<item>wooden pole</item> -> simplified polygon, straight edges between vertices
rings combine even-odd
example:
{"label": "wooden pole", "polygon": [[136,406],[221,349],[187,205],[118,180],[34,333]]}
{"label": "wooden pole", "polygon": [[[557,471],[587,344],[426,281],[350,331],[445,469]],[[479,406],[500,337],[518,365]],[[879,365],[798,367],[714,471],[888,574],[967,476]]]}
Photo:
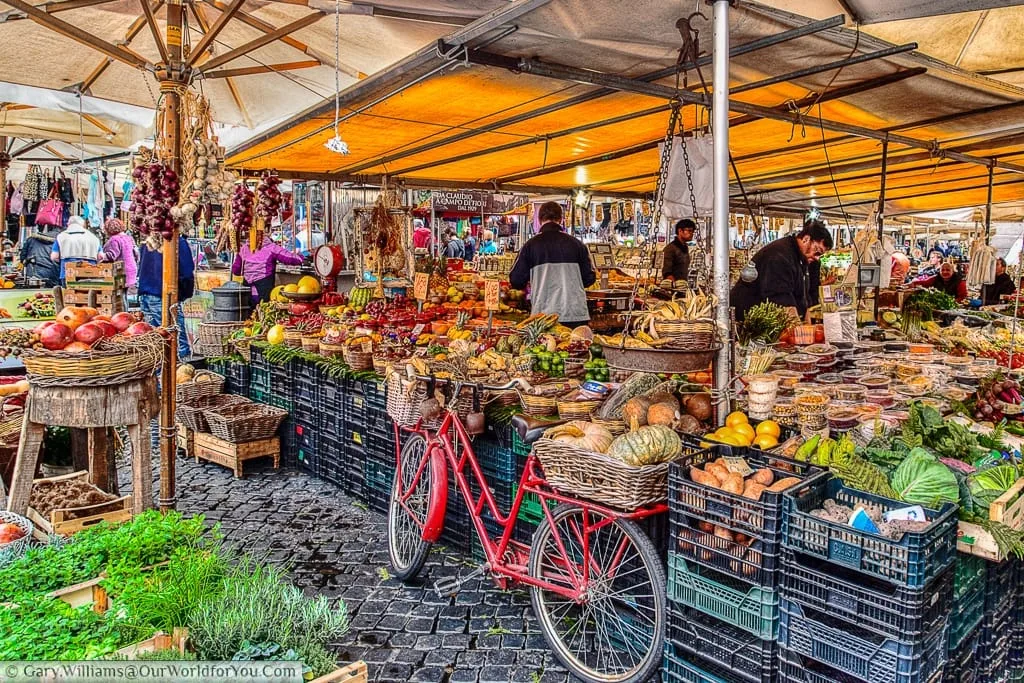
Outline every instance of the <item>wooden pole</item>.
{"label": "wooden pole", "polygon": [[[183,7],[180,0],[169,0],[167,4],[166,45],[169,60],[165,69],[159,72],[162,99],[164,128],[160,133],[165,136],[166,149],[170,151],[170,157],[167,161],[179,176],[181,172],[180,154],[181,144],[181,112],[180,89],[188,86],[190,70],[183,60],[182,43],[183,21]],[[176,442],[175,409],[177,350],[177,335],[172,334],[166,343],[161,386],[160,429],[160,492],[159,505],[162,512],[174,510],[176,506]],[[162,323],[163,327],[176,328],[178,297],[178,229],[175,225],[171,239],[163,246]]]}

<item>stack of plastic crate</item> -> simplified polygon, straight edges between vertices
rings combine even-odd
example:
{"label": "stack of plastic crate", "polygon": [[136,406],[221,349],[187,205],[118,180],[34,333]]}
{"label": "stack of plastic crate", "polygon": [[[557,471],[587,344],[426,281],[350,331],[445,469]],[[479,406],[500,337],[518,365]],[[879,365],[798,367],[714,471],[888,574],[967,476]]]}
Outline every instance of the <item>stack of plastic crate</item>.
{"label": "stack of plastic crate", "polygon": [[[767,683],[778,680],[776,636],[779,622],[779,573],[782,531],[783,493],[766,491],[756,500],[692,481],[691,467],[702,468],[719,459],[720,453],[695,448],[669,468],[669,515],[668,580],[669,620],[666,634],[665,679],[671,682]],[[823,480],[828,475],[815,468],[751,449],[743,456],[750,469],[771,471],[773,481],[793,476],[805,482]]]}
{"label": "stack of plastic crate", "polygon": [[986,562],[984,613],[980,623],[977,647],[975,653],[976,683],[1000,683],[1009,680],[1013,661],[1017,659],[1017,653],[1013,649],[1019,597],[1017,561],[1008,559],[1001,562]]}
{"label": "stack of plastic crate", "polygon": [[870,683],[926,683],[940,676],[947,654],[949,613],[954,593],[957,521],[955,505],[947,504],[937,510],[925,509],[928,525],[920,531],[905,531],[896,539],[856,528],[820,512],[828,499],[854,510],[860,508],[884,512],[907,507],[904,503],[845,488],[837,478],[818,482],[786,500],[784,522],[779,641],[780,680],[819,683],[827,681],[864,681]]}

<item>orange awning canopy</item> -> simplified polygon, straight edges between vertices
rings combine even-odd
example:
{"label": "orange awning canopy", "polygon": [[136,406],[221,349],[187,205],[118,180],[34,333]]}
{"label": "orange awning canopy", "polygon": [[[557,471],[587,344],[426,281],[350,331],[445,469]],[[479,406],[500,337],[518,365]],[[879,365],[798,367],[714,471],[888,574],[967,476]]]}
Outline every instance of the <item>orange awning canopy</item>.
{"label": "orange awning canopy", "polygon": [[[734,103],[730,139],[732,156],[751,202],[769,211],[802,213],[812,204],[827,212],[846,210],[864,216],[877,206],[884,136],[888,131],[887,208],[888,215],[983,205],[988,193],[988,162],[993,160],[993,202],[1015,202],[1024,197],[1024,128],[1019,123],[1024,89],[970,73],[839,25],[753,50],[746,47],[807,25],[809,20],[746,1],[732,13],[731,36],[734,52],[730,77]],[[659,92],[632,92],[465,62],[429,47],[342,93],[340,133],[352,152],[341,157],[323,146],[334,134],[334,100],[328,100],[231,152],[228,164],[247,169],[273,169],[299,176],[375,182],[386,176],[412,186],[471,187],[544,192],[586,188],[598,194],[649,194],[654,190],[659,161],[658,144],[664,137],[669,115],[669,101]],[[651,0],[635,3],[626,22],[616,0],[593,0],[582,13],[579,0],[552,0],[518,19],[516,31],[507,30],[485,49],[489,60],[531,58],[540,63],[590,70],[582,80],[600,80],[605,74],[636,79],[674,65],[680,48],[678,5]],[[683,107],[684,129],[707,129],[708,111],[700,104]],[[681,78],[680,87],[701,95],[699,73],[691,68]],[[710,47],[710,25],[700,17],[692,18],[702,47]],[[823,71],[814,67],[851,59],[857,62]],[[739,185],[733,175],[733,203],[742,207]],[[676,79],[671,75],[654,83],[674,88]],[[757,116],[744,113],[743,105],[757,105]],[[871,131],[871,139],[846,130]],[[710,66],[704,66],[702,76],[710,82]],[[884,50],[885,57],[860,58]]]}

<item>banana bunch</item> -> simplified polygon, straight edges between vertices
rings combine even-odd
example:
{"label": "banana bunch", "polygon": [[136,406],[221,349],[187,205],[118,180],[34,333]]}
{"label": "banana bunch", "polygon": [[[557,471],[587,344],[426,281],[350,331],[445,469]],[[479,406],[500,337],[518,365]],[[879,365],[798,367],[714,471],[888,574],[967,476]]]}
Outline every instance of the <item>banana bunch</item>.
{"label": "banana bunch", "polygon": [[636,331],[633,336],[625,336],[621,333],[609,336],[599,335],[595,335],[594,341],[604,347],[634,349],[651,349],[667,342],[655,339],[645,332],[641,331]]}
{"label": "banana bunch", "polygon": [[508,369],[509,364],[506,358],[493,349],[488,349],[478,356],[469,358],[466,363],[468,369],[476,372],[493,371],[503,371]]}
{"label": "banana bunch", "polygon": [[364,343],[374,343],[375,341],[379,341],[379,334],[376,340],[373,335],[358,335],[345,340],[344,345],[350,347],[358,346]]}
{"label": "banana bunch", "polygon": [[516,330],[524,330],[531,327],[543,328],[544,332],[558,324],[558,316],[555,314],[535,314],[530,316],[516,325]]}

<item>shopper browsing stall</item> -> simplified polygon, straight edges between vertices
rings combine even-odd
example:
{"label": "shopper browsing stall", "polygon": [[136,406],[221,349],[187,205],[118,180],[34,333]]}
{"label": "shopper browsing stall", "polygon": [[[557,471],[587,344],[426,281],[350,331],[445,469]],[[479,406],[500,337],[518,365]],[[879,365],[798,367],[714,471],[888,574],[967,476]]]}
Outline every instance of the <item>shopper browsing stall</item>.
{"label": "shopper browsing stall", "polygon": [[982,286],[982,297],[983,305],[995,305],[1001,303],[1001,297],[1011,295],[1016,292],[1016,288],[1011,277],[1006,272],[1006,262],[1004,258],[997,258],[995,268],[996,274],[995,281],[991,284]]}
{"label": "shopper browsing stall", "polygon": [[51,259],[51,253],[56,242],[54,234],[55,230],[49,226],[37,226],[36,231],[26,238],[21,248],[19,258],[24,270],[24,277],[41,279],[45,287],[54,287],[60,285],[60,269],[57,263]]}
{"label": "shopper browsing stall", "polygon": [[808,220],[798,234],[785,236],[764,247],[752,258],[757,270],[757,278],[751,282],[738,281],[731,291],[730,297],[738,321],[742,320],[747,310],[760,303],[770,301],[787,308],[793,315],[805,320],[808,308],[813,304],[809,264],[816,261],[833,246],[832,236],[820,220]]}
{"label": "shopper browsing stall", "polygon": [[663,267],[662,277],[673,282],[680,281],[685,282],[688,276],[691,260],[688,243],[692,240],[696,225],[692,219],[682,219],[675,224],[675,239],[670,242],[664,250]]}
{"label": "shopper browsing stall", "polygon": [[125,278],[125,285],[129,290],[137,287],[138,269],[135,243],[130,234],[125,231],[124,223],[116,218],[108,218],[104,227],[108,239],[103,248],[101,260],[109,262],[122,262],[124,266]]}
{"label": "shopper browsing stall", "polygon": [[272,241],[265,236],[262,244],[257,250],[252,251],[247,241],[241,246],[232,266],[232,275],[242,275],[244,283],[252,289],[252,295],[253,305],[269,300],[271,292],[275,286],[276,272],[276,264],[280,263],[286,265],[300,265],[303,261],[303,257],[292,253]]}
{"label": "shopper browsing stall", "polygon": [[429,252],[432,246],[432,238],[431,231],[425,225],[423,219],[414,219],[413,244],[415,249],[423,249]]}
{"label": "shopper browsing stall", "polygon": [[[138,293],[139,303],[147,322],[154,326],[162,325],[163,254],[161,250],[168,247],[162,240],[159,250],[151,250],[145,241],[139,246]],[[191,250],[186,240],[179,236],[178,241],[178,305],[175,318],[175,324],[178,329],[178,358],[183,360],[192,355],[181,305],[194,294],[195,281],[194,276],[195,265]]]}
{"label": "shopper browsing stall", "polygon": [[494,239],[494,232],[490,230],[483,230],[481,237],[481,243],[478,251],[479,255],[494,255],[498,254],[498,246]]}
{"label": "shopper browsing stall", "polygon": [[517,289],[524,289],[529,282],[531,289],[532,313],[557,314],[563,325],[572,326],[588,324],[590,318],[584,289],[597,281],[587,248],[579,240],[564,232],[561,225],[563,215],[561,206],[555,202],[547,202],[540,207],[538,216],[542,224],[540,232],[526,243],[517,258],[509,276],[510,285]]}
{"label": "shopper browsing stall", "polygon": [[95,264],[102,255],[102,251],[100,241],[93,233],[86,229],[85,222],[81,217],[74,216],[69,219],[67,228],[57,236],[50,255],[53,261],[60,264],[60,278],[62,282],[65,277],[66,264],[81,262]]}

